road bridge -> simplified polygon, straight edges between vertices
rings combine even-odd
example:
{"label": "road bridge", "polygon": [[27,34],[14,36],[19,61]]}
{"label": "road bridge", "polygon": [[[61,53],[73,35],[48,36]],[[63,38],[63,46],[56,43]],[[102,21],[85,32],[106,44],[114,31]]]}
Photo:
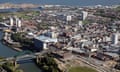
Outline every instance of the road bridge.
{"label": "road bridge", "polygon": [[43,51],[34,53],[29,51],[24,51],[17,54],[11,57],[8,57],[6,58],[2,61],[0,61],[0,64],[3,64],[9,61],[16,61],[17,62],[22,60],[33,59],[37,58],[39,55],[39,57],[43,55],[44,54],[48,53],[48,51],[46,50]]}

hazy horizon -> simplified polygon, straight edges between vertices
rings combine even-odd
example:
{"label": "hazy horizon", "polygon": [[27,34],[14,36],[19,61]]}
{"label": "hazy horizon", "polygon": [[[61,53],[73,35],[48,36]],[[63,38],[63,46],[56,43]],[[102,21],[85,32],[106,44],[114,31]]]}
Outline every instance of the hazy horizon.
{"label": "hazy horizon", "polygon": [[17,4],[22,3],[27,3],[40,4],[44,5],[45,4],[51,4],[56,5],[54,4],[61,5],[66,5],[79,6],[86,6],[99,5],[120,5],[120,0],[18,0],[20,1],[16,0],[0,0],[0,3],[19,3]]}

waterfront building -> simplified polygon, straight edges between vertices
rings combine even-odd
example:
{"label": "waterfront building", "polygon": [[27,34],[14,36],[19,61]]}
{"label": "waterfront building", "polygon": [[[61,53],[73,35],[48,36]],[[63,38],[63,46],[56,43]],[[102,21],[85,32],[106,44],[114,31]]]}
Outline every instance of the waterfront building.
{"label": "waterfront building", "polygon": [[52,38],[42,35],[35,37],[34,40],[34,44],[37,50],[43,50],[48,49],[47,44],[50,43],[57,43],[58,42],[57,38]]}

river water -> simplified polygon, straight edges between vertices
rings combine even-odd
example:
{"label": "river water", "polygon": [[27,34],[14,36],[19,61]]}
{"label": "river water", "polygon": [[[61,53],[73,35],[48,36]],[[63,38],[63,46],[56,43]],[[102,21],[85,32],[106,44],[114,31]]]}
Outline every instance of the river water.
{"label": "river water", "polygon": [[[8,57],[16,55],[18,52],[4,45],[0,42],[0,56],[4,57]],[[23,69],[24,71],[25,72],[41,72],[41,70],[32,62],[25,62],[27,63],[20,64],[20,69]],[[0,34],[0,40],[2,37],[3,33],[1,31]]]}

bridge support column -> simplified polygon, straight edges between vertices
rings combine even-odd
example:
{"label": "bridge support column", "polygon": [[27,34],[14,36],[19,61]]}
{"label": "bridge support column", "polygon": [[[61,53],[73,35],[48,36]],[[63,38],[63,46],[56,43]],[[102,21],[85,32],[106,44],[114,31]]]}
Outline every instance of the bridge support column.
{"label": "bridge support column", "polygon": [[13,60],[13,64],[16,68],[17,64],[17,63],[15,59]]}
{"label": "bridge support column", "polygon": [[39,56],[36,57],[36,61],[38,64],[39,60]]}
{"label": "bridge support column", "polygon": [[36,58],[36,62],[38,63],[40,61],[41,57],[41,56],[38,55]]}

